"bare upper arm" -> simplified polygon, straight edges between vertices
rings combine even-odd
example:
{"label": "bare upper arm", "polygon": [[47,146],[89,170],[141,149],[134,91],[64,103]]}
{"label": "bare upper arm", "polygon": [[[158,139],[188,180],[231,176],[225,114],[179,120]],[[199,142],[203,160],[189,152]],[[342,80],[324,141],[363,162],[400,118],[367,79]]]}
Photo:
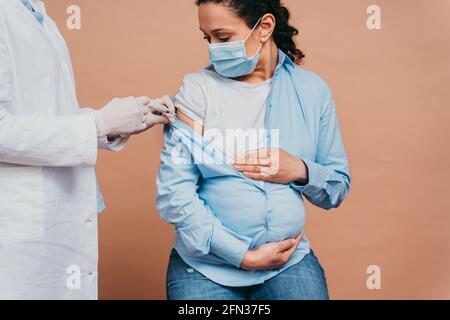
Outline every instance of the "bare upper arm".
{"label": "bare upper arm", "polygon": [[177,110],[177,118],[182,122],[189,126],[200,134],[203,135],[204,131],[204,129],[203,125],[198,122],[195,121],[187,116],[181,111],[178,108]]}

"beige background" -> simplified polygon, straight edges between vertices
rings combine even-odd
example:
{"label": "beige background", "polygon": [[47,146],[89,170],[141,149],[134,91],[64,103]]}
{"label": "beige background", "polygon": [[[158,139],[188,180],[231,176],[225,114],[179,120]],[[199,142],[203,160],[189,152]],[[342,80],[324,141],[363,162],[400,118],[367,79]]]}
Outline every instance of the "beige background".
{"label": "beige background", "polygon": [[[333,87],[352,168],[353,180],[351,195],[343,207],[330,214],[309,206],[308,233],[314,248],[326,270],[332,297],[336,299],[450,299],[450,218],[448,204],[450,197],[449,107],[450,91],[450,1],[446,0],[328,0],[286,1],[295,18],[295,24],[301,27],[301,47],[307,54],[306,67],[322,75]],[[99,107],[115,96],[175,94],[184,74],[197,70],[207,64],[207,48],[199,31],[194,0],[46,0],[49,13],[55,18],[70,47],[77,78],[80,105]],[[162,143],[161,127],[131,141],[126,151],[120,154],[101,153],[98,171],[108,210],[100,219],[100,296],[104,299],[165,299],[165,270],[173,238],[172,228],[161,221],[154,208],[155,180]],[[369,31],[366,26],[366,9],[371,4],[381,5],[383,27],[382,31]],[[75,3],[82,8],[82,30],[72,32],[66,28],[66,7]],[[366,270],[369,265],[379,265],[382,269],[382,291],[369,291],[366,286]]]}

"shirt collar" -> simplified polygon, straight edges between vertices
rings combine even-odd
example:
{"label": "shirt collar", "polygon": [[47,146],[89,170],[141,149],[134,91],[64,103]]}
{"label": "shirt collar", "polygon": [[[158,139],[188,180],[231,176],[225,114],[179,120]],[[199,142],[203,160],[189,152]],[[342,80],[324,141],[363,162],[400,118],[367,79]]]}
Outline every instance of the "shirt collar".
{"label": "shirt collar", "polygon": [[275,71],[276,72],[283,66],[286,64],[286,65],[295,66],[294,64],[288,55],[286,55],[283,51],[279,49],[278,52],[279,57],[278,60],[278,64]]}
{"label": "shirt collar", "polygon": [[30,1],[31,0],[21,0],[21,1],[30,11],[33,15],[38,21],[42,26],[44,19],[44,14],[36,10],[35,8]]}

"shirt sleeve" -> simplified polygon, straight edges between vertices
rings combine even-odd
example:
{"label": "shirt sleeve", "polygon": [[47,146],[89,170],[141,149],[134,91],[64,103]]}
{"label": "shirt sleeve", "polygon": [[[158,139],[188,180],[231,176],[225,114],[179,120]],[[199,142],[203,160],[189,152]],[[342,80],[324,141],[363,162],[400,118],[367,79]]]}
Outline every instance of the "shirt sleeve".
{"label": "shirt sleeve", "polygon": [[95,165],[97,157],[97,136],[94,116],[90,114],[84,114],[58,117],[14,115],[15,101],[13,97],[13,86],[12,63],[7,43],[2,12],[0,12],[0,162],[33,166],[51,166],[55,167],[76,166],[90,166]]}
{"label": "shirt sleeve", "polygon": [[188,117],[197,122],[203,124],[206,116],[207,107],[206,94],[206,82],[201,73],[201,72],[185,76],[183,83],[180,89],[175,97],[175,106]]}
{"label": "shirt sleeve", "polygon": [[294,183],[292,185],[293,188],[303,193],[311,203],[321,208],[328,210],[339,207],[349,194],[351,178],[349,168],[348,160],[343,141],[334,101],[330,89],[326,86],[325,95],[325,104],[321,115],[317,155],[315,159],[303,159],[309,171],[309,183],[305,186]]}
{"label": "shirt sleeve", "polygon": [[[191,152],[181,141],[177,139],[170,126],[165,126],[165,146],[161,155],[161,164],[157,180],[158,194],[156,204],[161,217],[169,223],[175,225],[178,235],[190,253],[195,257],[201,257],[210,254],[214,254],[233,266],[240,268],[245,255],[251,246],[252,239],[241,236],[224,226],[205,203],[199,197],[197,192],[199,180],[201,175],[199,169],[195,164]],[[178,155],[183,155],[182,160]]]}

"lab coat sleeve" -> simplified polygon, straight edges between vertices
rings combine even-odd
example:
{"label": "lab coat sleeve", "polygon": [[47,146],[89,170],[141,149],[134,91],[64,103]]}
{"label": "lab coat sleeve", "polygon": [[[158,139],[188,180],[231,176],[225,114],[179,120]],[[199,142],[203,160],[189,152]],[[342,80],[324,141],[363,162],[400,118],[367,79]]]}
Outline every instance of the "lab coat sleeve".
{"label": "lab coat sleeve", "polygon": [[13,81],[11,60],[4,33],[3,21],[0,20],[0,162],[32,166],[50,166],[54,167],[77,166],[90,166],[95,165],[97,157],[97,138],[94,114],[82,114],[70,116],[59,116],[49,117],[30,115],[15,115],[13,111],[16,102],[13,96]]}
{"label": "lab coat sleeve", "polygon": [[334,208],[338,208],[349,194],[351,178],[349,170],[348,160],[341,133],[335,105],[332,97],[331,90],[326,86],[324,93],[324,104],[321,113],[317,154],[315,159],[302,159],[305,163],[309,172],[309,182],[305,187],[294,183],[292,185],[293,188],[303,193],[308,200],[314,205],[323,209],[330,210]]}
{"label": "lab coat sleeve", "polygon": [[[241,265],[244,257],[250,246],[252,239],[241,236],[224,226],[221,222],[200,198],[197,192],[200,175],[199,170],[195,164],[189,151],[171,132],[171,126],[165,126],[165,146],[161,156],[161,164],[157,180],[158,194],[156,204],[161,217],[169,223],[175,225],[177,234],[191,255],[195,257],[200,257],[210,254],[214,254],[238,269]],[[183,162],[177,155],[185,154]]]}
{"label": "lab coat sleeve", "polygon": [[97,158],[97,141],[95,125],[95,121],[92,115],[77,115],[61,117],[17,116],[10,114],[4,109],[4,105],[0,101],[0,162],[32,166],[70,167],[83,166],[94,166]]}

